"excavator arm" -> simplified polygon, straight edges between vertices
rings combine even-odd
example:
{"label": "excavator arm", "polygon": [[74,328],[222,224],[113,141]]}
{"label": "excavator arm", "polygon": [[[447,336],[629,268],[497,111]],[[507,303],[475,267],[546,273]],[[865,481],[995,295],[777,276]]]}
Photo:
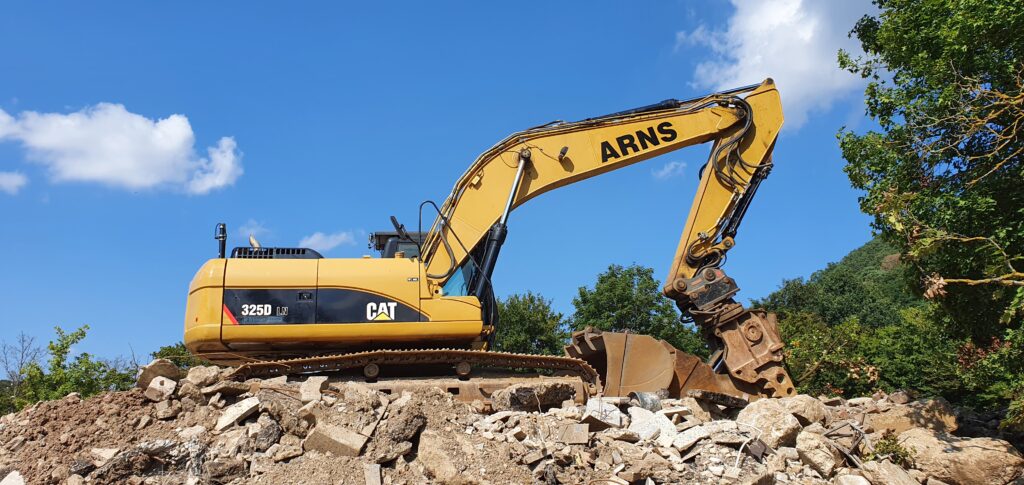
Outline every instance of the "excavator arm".
{"label": "excavator arm", "polygon": [[[684,354],[676,359],[674,376],[654,379],[644,369],[651,366],[626,365],[630,355],[623,355],[618,369],[607,369],[605,386],[618,387],[612,393],[649,388],[653,379],[672,381],[663,387],[697,387],[737,395],[792,395],[794,387],[782,365],[782,343],[772,315],[745,309],[732,298],[739,288],[719,267],[733,246],[737,228],[761,180],[766,177],[772,165],[771,154],[783,120],[779,93],[770,79],[761,84],[687,100],[669,100],[649,106],[575,122],[556,122],[515,133],[482,154],[456,183],[424,241],[422,251],[428,290],[437,295],[475,295],[483,302],[491,290],[490,281],[507,229],[506,222],[512,209],[543,193],[692,145],[713,142],[710,156],[704,167],[663,291],[703,330],[713,351],[709,373]],[[586,347],[595,348],[595,334],[576,335],[567,351],[572,356],[588,358]],[[642,360],[641,344],[632,347],[623,343],[616,352],[624,352]]]}

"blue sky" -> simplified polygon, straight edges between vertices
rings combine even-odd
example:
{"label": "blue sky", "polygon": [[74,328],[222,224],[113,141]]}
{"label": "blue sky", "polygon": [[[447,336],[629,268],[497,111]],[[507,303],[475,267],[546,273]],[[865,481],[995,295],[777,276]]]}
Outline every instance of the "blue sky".
{"label": "blue sky", "polygon": [[[798,1],[520,2],[513,7],[489,2],[427,2],[264,4],[254,2],[110,3],[103,9],[81,3],[6,2],[0,11],[0,243],[6,258],[0,277],[1,338],[9,340],[22,330],[46,342],[55,326],[91,325],[90,337],[75,349],[108,357],[149,351],[181,339],[186,288],[197,267],[215,254],[214,223],[227,222],[230,245],[245,245],[245,230],[255,232],[264,245],[292,246],[306,240],[333,258],[365,255],[368,233],[389,228],[389,214],[415,227],[417,205],[424,199],[442,200],[476,155],[511,132],[556,119],[573,120],[775,77],[782,93],[788,124],[776,148],[776,165],[747,215],[725,269],[739,282],[742,298],[763,297],[787,278],[806,276],[870,239],[869,221],[857,208],[857,193],[848,186],[834,135],[841,126],[865,128],[860,81],[835,67],[835,50],[851,44],[845,33],[871,7],[865,2]],[[532,290],[552,299],[557,310],[570,314],[572,296],[611,263],[651,265],[662,279],[674,252],[708,147],[686,149],[544,195],[514,212],[494,280],[500,295]]]}

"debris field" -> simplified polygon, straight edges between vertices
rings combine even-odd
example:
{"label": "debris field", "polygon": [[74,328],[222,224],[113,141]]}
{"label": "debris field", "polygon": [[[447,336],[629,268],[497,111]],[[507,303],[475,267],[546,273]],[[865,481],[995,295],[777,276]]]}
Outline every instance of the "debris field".
{"label": "debris field", "polygon": [[[0,418],[0,485],[68,483],[191,484],[351,484],[486,483],[647,484],[680,483],[747,484],[1021,484],[1024,458],[1009,442],[996,438],[991,425],[974,426],[970,438],[955,435],[963,418],[943,400],[915,400],[904,392],[851,399],[803,396],[750,401],[695,390],[679,400],[654,396],[592,397],[581,405],[572,386],[542,378],[497,391],[488,402],[461,403],[439,388],[388,395],[363,384],[322,376],[287,376],[238,382],[226,379],[230,369],[196,366],[183,373],[168,361],[157,360],[143,369],[136,389],[83,399],[74,393]],[[911,454],[906,469],[878,443],[894,440]]]}

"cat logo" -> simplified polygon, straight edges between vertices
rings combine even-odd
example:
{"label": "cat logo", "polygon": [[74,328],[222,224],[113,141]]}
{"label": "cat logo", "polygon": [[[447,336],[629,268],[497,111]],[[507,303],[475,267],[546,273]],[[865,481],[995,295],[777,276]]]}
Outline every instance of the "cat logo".
{"label": "cat logo", "polygon": [[397,303],[395,302],[379,302],[381,303],[369,302],[366,307],[366,319],[372,321],[391,321],[395,319],[395,315]]}

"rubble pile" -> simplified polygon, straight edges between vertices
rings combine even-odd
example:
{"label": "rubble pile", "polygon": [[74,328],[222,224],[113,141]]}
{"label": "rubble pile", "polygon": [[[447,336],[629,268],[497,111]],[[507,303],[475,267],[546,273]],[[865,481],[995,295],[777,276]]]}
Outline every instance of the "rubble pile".
{"label": "rubble pile", "polygon": [[[330,483],[395,485],[421,483],[627,483],[816,484],[1021,484],[1024,459],[1010,443],[993,437],[957,437],[957,415],[944,400],[914,400],[905,393],[848,399],[805,396],[748,401],[696,390],[681,399],[667,399],[651,394],[592,398],[580,405],[571,387],[544,379],[495,392],[491,403],[463,403],[435,388],[389,396],[358,382],[346,382],[323,376],[295,376],[237,382],[226,379],[228,370],[196,366],[184,374],[167,361],[155,361],[141,372],[137,389],[83,399],[74,394],[0,418],[0,484],[41,483],[212,483]],[[902,458],[875,446],[895,436],[911,458],[904,468]]]}

